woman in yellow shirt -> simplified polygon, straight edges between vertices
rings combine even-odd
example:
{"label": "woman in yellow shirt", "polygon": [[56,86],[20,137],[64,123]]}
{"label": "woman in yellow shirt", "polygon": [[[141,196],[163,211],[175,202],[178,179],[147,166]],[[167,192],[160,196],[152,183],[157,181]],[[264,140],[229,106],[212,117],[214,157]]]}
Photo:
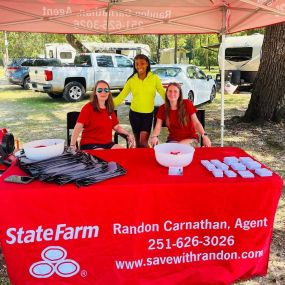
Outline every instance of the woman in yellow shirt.
{"label": "woman in yellow shirt", "polygon": [[130,122],[135,137],[136,143],[136,147],[142,148],[143,147],[149,147],[148,142],[149,136],[151,131],[153,119],[154,103],[154,99],[157,91],[164,100],[165,96],[165,91],[158,76],[154,74],[150,71],[150,62],[147,56],[140,54],[134,58],[134,71],[127,81],[123,89],[119,95],[114,99],[115,106],[120,105],[130,92],[132,93],[132,100],[130,108],[129,117]]}

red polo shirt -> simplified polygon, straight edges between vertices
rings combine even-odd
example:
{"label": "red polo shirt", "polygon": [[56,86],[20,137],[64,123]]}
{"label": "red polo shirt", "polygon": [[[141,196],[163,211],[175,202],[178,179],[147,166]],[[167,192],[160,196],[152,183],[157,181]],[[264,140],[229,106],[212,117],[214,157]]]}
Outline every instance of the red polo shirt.
{"label": "red polo shirt", "polygon": [[[176,110],[170,110],[169,126],[168,127],[169,133],[168,140],[179,141],[186,139],[193,138],[198,139],[198,135],[196,133],[194,125],[191,119],[192,114],[196,113],[197,111],[190,100],[185,99],[183,100],[186,110],[186,114],[188,117],[188,124],[185,126],[181,126],[181,125],[178,120],[178,111]],[[162,104],[164,105],[160,106],[157,114],[157,118],[160,119],[165,122],[166,118],[165,109],[165,104]]]}
{"label": "red polo shirt", "polygon": [[112,142],[112,130],[114,126],[120,123],[119,122],[114,112],[110,116],[106,109],[100,109],[100,112],[96,112],[93,107],[90,102],[84,106],[81,111],[77,121],[78,123],[82,123],[84,128],[82,134],[80,145],[91,144],[107,144]]}

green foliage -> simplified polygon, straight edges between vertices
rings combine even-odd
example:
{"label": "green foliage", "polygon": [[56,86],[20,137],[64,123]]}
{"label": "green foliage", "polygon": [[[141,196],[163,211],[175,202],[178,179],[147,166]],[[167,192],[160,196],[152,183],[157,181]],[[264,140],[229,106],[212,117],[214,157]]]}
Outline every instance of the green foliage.
{"label": "green foliage", "polygon": [[[35,57],[40,55],[44,56],[44,47],[46,43],[66,43],[65,35],[59,34],[33,33],[28,33],[8,32],[7,34],[9,46],[8,45],[9,58],[28,57]],[[187,52],[187,56],[192,64],[209,67],[210,66],[217,65],[217,53],[208,50],[202,47],[205,46],[209,46],[219,42],[217,35],[177,35],[178,48],[185,48]],[[134,42],[147,44],[151,47],[152,55],[154,58],[156,55],[158,43],[158,35],[95,35],[76,35],[77,38],[82,41],[113,42]],[[174,47],[174,35],[161,35],[161,49]],[[0,33],[0,58],[2,59],[4,52],[5,54],[4,37],[4,33]],[[255,29],[235,34],[238,35],[249,35],[255,33],[264,33],[264,29]]]}

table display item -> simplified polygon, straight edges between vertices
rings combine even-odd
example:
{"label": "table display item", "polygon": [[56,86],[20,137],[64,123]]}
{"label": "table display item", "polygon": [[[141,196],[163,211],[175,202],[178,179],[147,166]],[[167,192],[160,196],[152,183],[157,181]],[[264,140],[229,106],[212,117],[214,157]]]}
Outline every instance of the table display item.
{"label": "table display item", "polygon": [[215,169],[217,170],[213,170],[212,173],[216,178],[222,178],[223,176],[223,171],[220,169]]}
{"label": "table display item", "polygon": [[212,171],[217,169],[215,165],[214,165],[208,160],[201,160],[201,164],[206,168],[208,169],[206,170]]}
{"label": "table display item", "polygon": [[238,171],[244,171],[246,170],[246,166],[243,164],[239,162],[237,163],[232,163],[231,166],[232,169]]}
{"label": "table display item", "polygon": [[230,178],[234,178],[238,176],[237,175],[236,172],[235,172],[231,170],[226,170],[228,171],[224,171],[225,175]]}
{"label": "table display item", "polygon": [[16,183],[21,184],[27,184],[34,180],[34,177],[27,176],[11,175],[7,177],[3,180],[6,182]]}
{"label": "table display item", "polygon": [[125,169],[115,162],[107,162],[97,157],[84,152],[76,152],[75,154],[66,151],[61,155],[49,159],[38,161],[32,161],[24,157],[19,158],[19,164],[20,168],[33,177],[34,177],[46,182],[53,182],[62,185],[68,183],[74,183],[78,186],[84,186],[122,175],[126,173]]}
{"label": "table display item", "polygon": [[244,178],[254,178],[254,174],[251,172],[247,170],[240,170],[242,171],[238,171],[239,175]]}
{"label": "table display item", "polygon": [[224,160],[223,160],[225,164],[230,165],[233,163],[235,163],[239,162],[239,159],[236,157],[232,156],[230,157],[224,157]]}
{"label": "table display item", "polygon": [[217,168],[222,170],[224,171],[229,169],[229,166],[226,164],[216,159],[212,160],[211,159],[211,163],[217,167]]}
{"label": "table display item", "polygon": [[42,160],[58,156],[62,154],[64,150],[64,140],[62,139],[45,139],[43,140],[38,140],[26,143],[23,146],[24,152],[26,157],[33,160]]}
{"label": "table display item", "polygon": [[[163,166],[167,167],[178,168],[177,171],[177,175],[181,175],[181,168],[188,166],[192,161],[195,150],[193,146],[183,144],[175,143],[163,143],[165,144],[160,144],[155,146],[154,149],[155,153],[155,157],[158,163]],[[171,173],[175,173],[172,169]]]}
{"label": "table display item", "polygon": [[255,168],[255,173],[262,177],[267,177],[272,176],[273,172],[265,168],[257,168],[256,170]]}
{"label": "table display item", "polygon": [[250,170],[254,170],[260,168],[261,168],[261,163],[260,163],[256,161],[245,161],[243,164]]}

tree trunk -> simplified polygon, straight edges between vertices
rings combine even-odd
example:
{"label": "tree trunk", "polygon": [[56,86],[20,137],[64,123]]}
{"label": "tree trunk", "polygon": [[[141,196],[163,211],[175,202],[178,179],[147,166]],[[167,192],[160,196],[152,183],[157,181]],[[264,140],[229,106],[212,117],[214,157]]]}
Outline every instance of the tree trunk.
{"label": "tree trunk", "polygon": [[175,34],[174,37],[174,64],[177,64],[177,34]]}
{"label": "tree trunk", "polygon": [[285,23],[281,23],[273,26],[266,27],[262,51],[262,55],[259,69],[253,85],[253,90],[249,104],[243,119],[248,122],[256,120],[261,121],[269,121],[280,122],[281,120],[285,120],[285,48]]}
{"label": "tree trunk", "polygon": [[67,41],[77,52],[82,53],[89,53],[92,52],[88,49],[77,39],[76,38],[73,34],[66,34],[65,37]]}
{"label": "tree trunk", "polygon": [[161,42],[161,36],[159,33],[157,40],[158,38],[157,47],[157,63],[160,63],[160,56]]}

